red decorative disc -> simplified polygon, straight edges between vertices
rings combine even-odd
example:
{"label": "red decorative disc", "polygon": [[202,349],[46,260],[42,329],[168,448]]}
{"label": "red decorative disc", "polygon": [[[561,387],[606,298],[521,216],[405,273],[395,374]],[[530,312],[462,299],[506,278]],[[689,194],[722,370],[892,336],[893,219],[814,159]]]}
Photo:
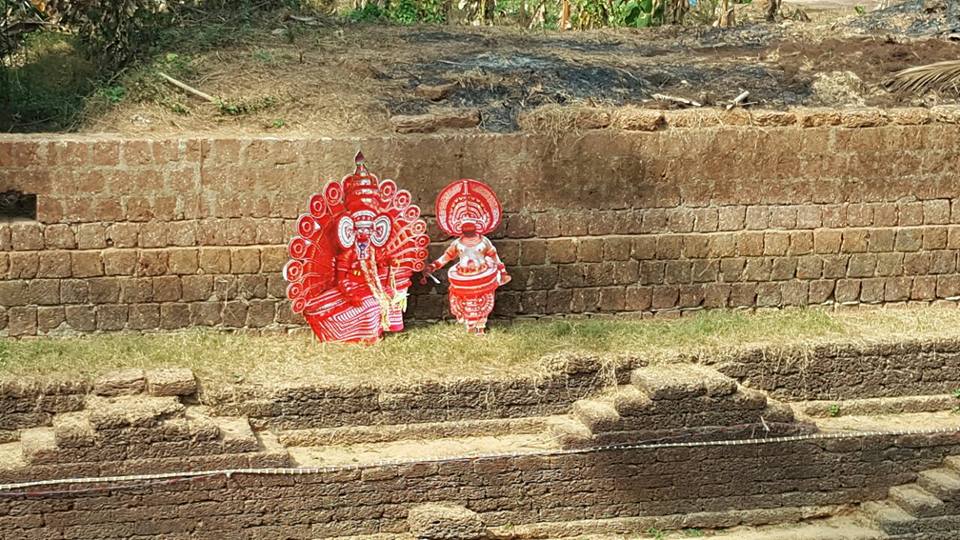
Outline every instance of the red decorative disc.
{"label": "red decorative disc", "polygon": [[476,223],[478,232],[484,235],[494,231],[500,223],[502,216],[502,207],[492,188],[483,182],[471,179],[463,179],[454,182],[444,188],[438,196],[436,202],[436,216],[438,226],[446,233],[450,235],[461,235],[462,225],[465,221],[472,221]]}

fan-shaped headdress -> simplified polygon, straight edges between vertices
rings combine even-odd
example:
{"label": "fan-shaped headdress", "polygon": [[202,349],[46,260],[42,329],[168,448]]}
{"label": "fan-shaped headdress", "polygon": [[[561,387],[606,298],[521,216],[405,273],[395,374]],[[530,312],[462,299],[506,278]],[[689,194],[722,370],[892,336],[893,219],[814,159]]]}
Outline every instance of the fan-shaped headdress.
{"label": "fan-shaped headdress", "polygon": [[438,226],[449,235],[458,235],[462,233],[464,223],[471,222],[475,225],[478,233],[485,235],[496,229],[499,225],[502,218],[502,209],[501,204],[492,188],[481,181],[470,179],[461,179],[450,184],[441,191],[436,200],[436,217]]}

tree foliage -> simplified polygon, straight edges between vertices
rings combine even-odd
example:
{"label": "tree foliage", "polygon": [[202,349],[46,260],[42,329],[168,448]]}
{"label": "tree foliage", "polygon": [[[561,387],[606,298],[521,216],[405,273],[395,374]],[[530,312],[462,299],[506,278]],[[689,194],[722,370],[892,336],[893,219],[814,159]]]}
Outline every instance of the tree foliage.
{"label": "tree foliage", "polygon": [[28,0],[0,0],[0,59],[15,51],[29,32],[42,26],[44,22],[44,13]]}

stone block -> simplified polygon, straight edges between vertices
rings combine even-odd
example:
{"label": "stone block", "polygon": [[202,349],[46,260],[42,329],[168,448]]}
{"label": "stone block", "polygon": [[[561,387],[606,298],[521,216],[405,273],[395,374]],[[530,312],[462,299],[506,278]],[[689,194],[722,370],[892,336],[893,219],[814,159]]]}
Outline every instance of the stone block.
{"label": "stone block", "polygon": [[661,111],[631,107],[622,107],[617,109],[613,119],[613,126],[622,129],[630,131],[655,131],[661,128],[665,123],[664,115]]}
{"label": "stone block", "polygon": [[707,367],[689,364],[672,364],[651,366],[634,370],[631,374],[631,383],[646,394],[652,400],[680,400],[705,396],[718,397],[732,395],[737,389],[737,384],[735,380]]}
{"label": "stone block", "polygon": [[110,249],[102,252],[105,274],[110,276],[119,275],[133,275],[136,269],[137,257],[135,250],[128,250]]}
{"label": "stone block", "polygon": [[128,325],[130,329],[140,330],[158,329],[160,320],[159,315],[159,304],[148,303],[150,304],[136,304],[129,306]]}
{"label": "stone block", "polygon": [[779,307],[782,301],[781,294],[781,289],[779,283],[769,282],[763,282],[758,284],[757,285],[756,290],[757,294],[756,299],[756,307]]}
{"label": "stone block", "polygon": [[80,305],[71,305],[65,307],[65,318],[68,326],[75,331],[84,332],[92,332],[97,329],[96,312],[94,306]]}
{"label": "stone block", "polygon": [[849,303],[859,301],[860,295],[860,280],[852,279],[841,279],[836,282],[835,293],[835,299],[837,303]]}
{"label": "stone block", "polygon": [[577,253],[577,243],[572,239],[552,239],[547,241],[546,246],[546,253],[547,261],[551,263],[571,263],[576,261]]}
{"label": "stone block", "polygon": [[918,228],[910,228],[908,229],[899,229],[896,234],[895,249],[902,252],[914,252],[920,250],[922,246],[923,237],[922,230]]}
{"label": "stone block", "polygon": [[72,275],[75,277],[93,277],[103,275],[103,265],[100,252],[95,251],[89,252],[75,252],[71,253],[71,261]]}
{"label": "stone block", "polygon": [[37,325],[39,333],[47,333],[58,329],[65,320],[65,315],[64,308],[60,306],[44,306],[37,308]]}
{"label": "stone block", "polygon": [[923,220],[924,224],[946,224],[950,223],[950,216],[951,212],[950,205],[950,201],[945,199],[938,199],[934,200],[928,200],[923,202]]}
{"label": "stone block", "polygon": [[746,208],[742,206],[725,206],[718,209],[718,231],[734,231],[743,229],[745,225],[746,215]]}
{"label": "stone block", "polygon": [[43,278],[61,278],[70,277],[71,273],[71,267],[69,263],[69,252],[63,251],[43,251],[38,254],[38,264],[36,277]]}
{"label": "stone block", "polygon": [[842,232],[834,230],[818,230],[814,232],[814,252],[820,254],[830,254],[839,253],[842,239]]}
{"label": "stone block", "polygon": [[823,257],[823,278],[842,278],[847,276],[847,267],[850,256],[848,255],[828,255]]}
{"label": "stone block", "polygon": [[61,224],[54,224],[46,227],[44,231],[44,242],[47,249],[72,249],[76,248],[76,239],[73,231],[69,225]]}
{"label": "stone block", "polygon": [[793,231],[789,233],[789,242],[788,255],[805,255],[813,253],[814,240],[813,231]]}
{"label": "stone block", "polygon": [[[576,243],[577,255],[578,260],[584,262],[599,262],[603,261],[604,240],[600,238],[582,238]],[[534,259],[539,257],[539,247],[535,244],[531,255]],[[523,247],[524,252],[522,257],[526,258],[526,244]],[[537,264],[533,262],[523,263],[526,264]],[[541,264],[545,261],[541,260]]]}
{"label": "stone block", "polygon": [[13,337],[36,335],[38,322],[37,315],[37,308],[33,306],[17,306],[8,308],[6,313],[7,323],[7,335]]}
{"label": "stone block", "polygon": [[480,515],[461,506],[456,505],[431,503],[414,507],[409,510],[407,521],[411,535],[418,539],[429,540],[480,540],[487,537],[486,527]]}
{"label": "stone block", "polygon": [[829,301],[832,297],[834,292],[835,282],[831,280],[817,280],[809,283],[809,291],[808,304],[813,305],[823,304]]}
{"label": "stone block", "polygon": [[579,421],[584,425],[593,433],[598,433],[612,431],[616,429],[617,425],[620,420],[620,416],[612,405],[606,401],[587,399],[583,399],[575,402],[571,409],[571,416]]}
{"label": "stone block", "polygon": [[886,280],[882,278],[870,278],[861,281],[861,288],[860,301],[866,303],[880,303],[884,301],[885,287]]}
{"label": "stone block", "polygon": [[141,369],[128,369],[119,371],[108,373],[100,377],[94,382],[93,393],[100,396],[109,396],[132,395],[142,393],[146,384],[145,372]]}
{"label": "stone block", "polygon": [[165,303],[160,305],[159,324],[160,328],[168,330],[184,328],[190,325],[191,318],[189,305],[182,303]]}
{"label": "stone block", "polygon": [[11,236],[12,249],[16,251],[32,251],[44,249],[44,241],[41,227],[38,223],[22,222],[15,222],[9,225]]}
{"label": "stone block", "polygon": [[[176,416],[181,416],[185,409],[184,405],[180,403],[177,397],[170,396],[160,397],[150,397],[130,395],[120,395],[113,397],[90,397],[87,401],[87,409],[90,423],[99,431],[110,429],[118,429],[128,427],[154,427],[164,420]],[[144,380],[143,370],[140,370],[142,384]]]}
{"label": "stone block", "polygon": [[754,307],[757,297],[757,283],[734,283],[731,287],[729,302],[730,307]]}
{"label": "stone block", "polygon": [[145,375],[147,393],[153,396],[161,397],[164,396],[187,396],[196,393],[197,389],[197,382],[192,370],[185,368],[172,368],[168,369],[159,369],[147,371]]}
{"label": "stone block", "polygon": [[102,249],[107,247],[106,238],[106,226],[101,223],[84,223],[77,226],[76,237],[77,247],[80,249]]}
{"label": "stone block", "polygon": [[704,300],[703,305],[707,308],[720,308],[727,307],[731,292],[731,285],[723,283],[710,283],[704,286]]}
{"label": "stone block", "polygon": [[200,249],[199,258],[199,266],[203,273],[210,274],[225,274],[230,272],[231,257],[229,248],[206,247]]}
{"label": "stone block", "polygon": [[390,122],[397,133],[428,133],[443,129],[458,129],[474,127],[480,124],[480,112],[476,110],[451,110],[453,111],[418,115],[397,115],[390,118]]}

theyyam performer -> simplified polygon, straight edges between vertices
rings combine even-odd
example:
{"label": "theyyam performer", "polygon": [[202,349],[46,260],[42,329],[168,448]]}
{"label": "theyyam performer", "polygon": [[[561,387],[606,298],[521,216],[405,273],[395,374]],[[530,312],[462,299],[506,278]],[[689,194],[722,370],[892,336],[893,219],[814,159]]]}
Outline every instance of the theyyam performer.
{"label": "theyyam performer", "polygon": [[436,201],[436,217],[438,225],[446,234],[457,237],[437,260],[427,266],[425,272],[429,275],[454,260],[458,261],[448,272],[449,288],[448,292],[451,314],[471,333],[484,334],[488,317],[494,306],[495,290],[511,280],[493,244],[486,236],[497,228],[502,218],[501,204],[490,186],[477,180],[463,179],[452,183],[442,190]]}
{"label": "theyyam performer", "polygon": [[420,217],[420,209],[411,203],[411,194],[389,179],[381,180],[367,170],[362,153],[357,152],[355,171],[342,180],[328,182],[322,192],[311,196],[308,211],[297,221],[297,235],[289,244],[290,260],[284,268],[284,277],[289,283],[287,291],[294,312],[301,313],[321,341],[375,342],[386,332],[402,331],[408,289],[413,273],[423,271],[430,238],[425,234],[426,224]]}

